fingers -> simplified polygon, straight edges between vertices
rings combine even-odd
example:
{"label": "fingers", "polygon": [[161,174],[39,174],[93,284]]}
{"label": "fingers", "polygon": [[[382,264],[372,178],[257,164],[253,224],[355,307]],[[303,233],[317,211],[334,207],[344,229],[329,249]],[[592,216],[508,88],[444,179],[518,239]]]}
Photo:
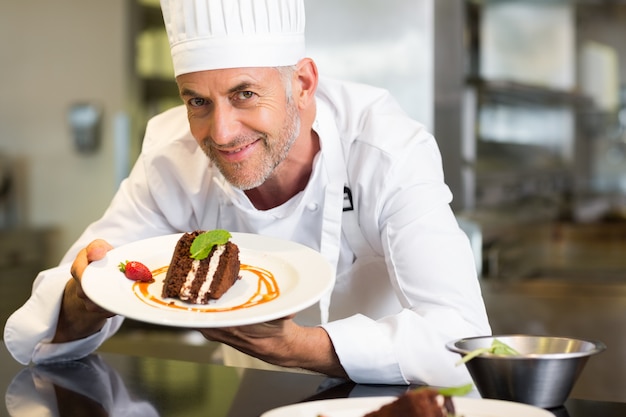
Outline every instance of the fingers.
{"label": "fingers", "polygon": [[267,339],[283,337],[294,325],[293,318],[295,314],[285,317],[261,323],[231,327],[215,328],[197,329],[203,336],[209,340],[222,342],[236,346],[236,341],[249,341],[255,339]]}
{"label": "fingers", "polygon": [[93,241],[86,247],[79,251],[71,267],[71,274],[74,279],[78,281],[82,278],[82,274],[89,263],[102,259],[110,249],[114,248],[109,243],[100,239],[98,239]]}
{"label": "fingers", "polygon": [[111,316],[114,315],[101,308],[90,300],[84,292],[81,283],[83,272],[90,263],[104,258],[107,252],[113,248],[109,243],[100,239],[98,239],[93,241],[80,251],[77,255],[72,265],[70,270],[72,277],[75,282],[75,296],[82,300],[86,310],[92,312],[97,312],[106,314]]}
{"label": "fingers", "polygon": [[80,292],[82,292],[81,285],[80,286],[82,275],[84,270],[88,264],[88,260],[86,252],[86,247],[80,251],[72,264],[70,271],[72,278],[75,282]]}
{"label": "fingers", "polygon": [[284,323],[286,321],[292,320],[296,315],[295,313],[284,317],[267,322],[265,323],[270,324]]}
{"label": "fingers", "polygon": [[98,239],[93,241],[87,246],[86,251],[88,261],[91,262],[99,260],[103,258],[106,254],[109,251],[114,248],[109,243],[101,239]]}
{"label": "fingers", "polygon": [[198,329],[205,338],[211,341],[223,343],[247,354],[272,364],[285,366],[294,363],[290,355],[294,352],[291,347],[296,345],[293,341],[301,337],[303,333],[295,322],[288,317],[256,324],[241,326],[217,328]]}

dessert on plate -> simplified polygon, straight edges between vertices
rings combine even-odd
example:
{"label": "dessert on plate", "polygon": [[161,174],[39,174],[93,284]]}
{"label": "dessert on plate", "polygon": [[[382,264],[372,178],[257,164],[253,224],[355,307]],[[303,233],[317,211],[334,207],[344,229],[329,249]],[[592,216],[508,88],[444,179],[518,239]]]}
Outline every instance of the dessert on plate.
{"label": "dessert on plate", "polygon": [[455,417],[454,405],[451,397],[440,393],[440,391],[427,387],[423,387],[406,392],[390,403],[384,405],[377,410],[367,414],[363,417]]}
{"label": "dessert on plate", "polygon": [[194,304],[208,304],[210,300],[218,299],[235,284],[240,277],[239,247],[230,240],[231,234],[227,231],[223,230],[197,231],[182,234],[175,247],[163,285],[162,298],[176,298]]}

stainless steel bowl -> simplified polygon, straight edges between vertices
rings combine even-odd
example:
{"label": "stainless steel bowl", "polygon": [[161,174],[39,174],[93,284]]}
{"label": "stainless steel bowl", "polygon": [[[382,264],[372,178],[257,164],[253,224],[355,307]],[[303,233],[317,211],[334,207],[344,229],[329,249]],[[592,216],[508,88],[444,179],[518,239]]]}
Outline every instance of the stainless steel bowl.
{"label": "stainless steel bowl", "polygon": [[462,356],[478,348],[490,347],[495,338],[518,351],[521,355],[509,356],[501,356],[490,354],[482,354],[470,360],[465,364],[481,396],[487,398],[521,402],[544,408],[560,407],[566,400],[589,357],[603,351],[606,347],[602,342],[581,340],[563,337],[555,337],[524,335],[496,335],[492,336],[466,338],[450,342],[446,345],[447,349]]}

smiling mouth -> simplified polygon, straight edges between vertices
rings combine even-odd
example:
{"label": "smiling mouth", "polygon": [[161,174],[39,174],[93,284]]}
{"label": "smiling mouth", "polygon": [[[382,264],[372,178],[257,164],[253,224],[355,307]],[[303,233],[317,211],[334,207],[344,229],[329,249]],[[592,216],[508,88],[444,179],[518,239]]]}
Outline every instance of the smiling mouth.
{"label": "smiling mouth", "polygon": [[212,151],[215,158],[219,158],[225,163],[242,163],[253,155],[261,138],[255,140],[243,142],[244,141],[238,141],[238,143],[232,143],[231,146],[213,146]]}
{"label": "smiling mouth", "polygon": [[242,147],[240,147],[234,150],[226,151],[222,151],[223,153],[230,154],[235,154],[240,152],[250,147],[254,142],[252,143]]}
{"label": "smiling mouth", "polygon": [[257,143],[258,139],[245,145],[237,148],[228,150],[229,149],[218,149],[220,153],[227,155],[234,155],[246,150],[247,149],[251,147],[255,144]]}

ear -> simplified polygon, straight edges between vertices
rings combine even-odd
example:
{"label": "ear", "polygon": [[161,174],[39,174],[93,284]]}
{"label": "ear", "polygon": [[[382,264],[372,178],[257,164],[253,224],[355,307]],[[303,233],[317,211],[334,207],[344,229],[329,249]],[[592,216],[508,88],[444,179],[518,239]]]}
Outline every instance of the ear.
{"label": "ear", "polygon": [[315,62],[309,58],[304,58],[296,64],[296,70],[294,76],[294,80],[296,83],[296,88],[294,88],[294,98],[297,102],[300,108],[306,108],[313,103],[318,83],[318,71]]}

